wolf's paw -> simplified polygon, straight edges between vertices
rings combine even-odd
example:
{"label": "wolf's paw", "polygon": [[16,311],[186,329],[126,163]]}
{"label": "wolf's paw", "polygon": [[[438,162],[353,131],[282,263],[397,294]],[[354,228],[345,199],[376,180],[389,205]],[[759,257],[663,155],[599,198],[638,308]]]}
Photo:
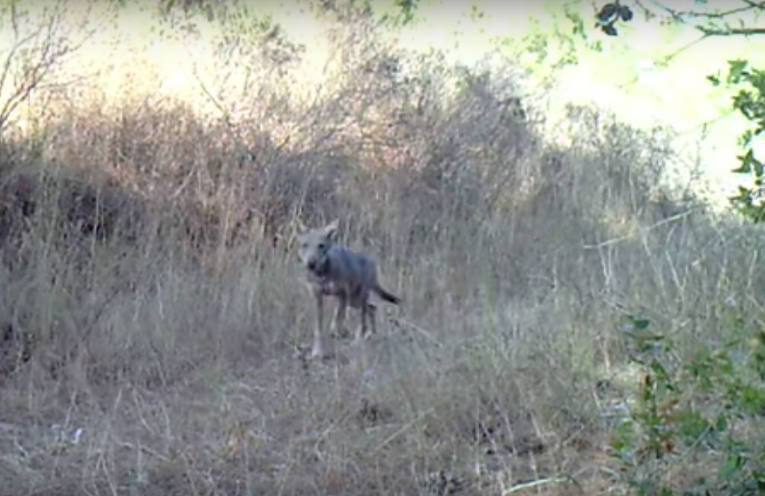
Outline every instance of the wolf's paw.
{"label": "wolf's paw", "polygon": [[314,347],[311,352],[310,357],[313,360],[329,360],[334,358],[334,354],[321,348]]}
{"label": "wolf's paw", "polygon": [[347,327],[343,326],[341,327],[337,327],[335,330],[335,337],[341,339],[347,338],[351,336],[351,334]]}

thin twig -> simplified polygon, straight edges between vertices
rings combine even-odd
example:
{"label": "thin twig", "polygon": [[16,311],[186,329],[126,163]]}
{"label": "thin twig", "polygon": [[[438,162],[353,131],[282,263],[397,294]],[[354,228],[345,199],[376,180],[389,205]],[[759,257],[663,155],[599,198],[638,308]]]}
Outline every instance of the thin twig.
{"label": "thin twig", "polygon": [[501,493],[503,496],[520,491],[526,489],[536,487],[547,484],[566,482],[568,479],[564,477],[552,477],[523,483],[513,486]]}
{"label": "thin twig", "polygon": [[[641,233],[643,233],[651,230],[673,221],[686,217],[695,211],[697,209],[690,209],[686,211],[666,218],[649,226],[645,229],[641,229]],[[597,249],[623,241],[638,235],[635,233],[629,234],[594,244],[583,245],[583,249]]]}
{"label": "thin twig", "polygon": [[418,332],[438,347],[442,346],[442,343],[432,336],[430,332],[419,326],[411,322],[404,319],[398,318],[398,322]]}
{"label": "thin twig", "polygon": [[388,437],[380,443],[377,447],[370,451],[370,455],[374,455],[407,430],[413,426],[427,415],[433,412],[433,408],[430,408],[419,415],[405,424],[395,432]]}
{"label": "thin twig", "polygon": [[[674,18],[682,21],[683,17],[705,18],[712,19],[720,19],[734,14],[741,13],[756,9],[761,9],[765,8],[765,2],[756,2],[746,1],[747,6],[743,6],[720,12],[705,12],[690,10],[677,10],[670,7],[664,3],[656,0],[649,1],[658,8],[664,11]],[[646,8],[641,2],[637,2],[641,7]]]}

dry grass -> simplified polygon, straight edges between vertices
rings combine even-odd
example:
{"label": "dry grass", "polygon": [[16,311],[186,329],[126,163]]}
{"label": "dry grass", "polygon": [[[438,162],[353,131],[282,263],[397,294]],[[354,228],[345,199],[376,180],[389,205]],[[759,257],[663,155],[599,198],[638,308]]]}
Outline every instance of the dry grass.
{"label": "dry grass", "polygon": [[[624,486],[606,452],[611,412],[597,385],[630,388],[618,326],[624,313],[647,314],[691,353],[696,343],[720,340],[733,316],[757,320],[762,311],[752,296],[765,282],[756,267],[763,234],[756,229],[707,216],[701,206],[664,190],[660,181],[669,150],[659,135],[647,136],[590,109],[571,109],[572,146],[553,150],[535,132],[533,110],[505,105],[514,94],[511,71],[449,69],[441,61],[388,52],[367,32],[364,49],[346,52],[345,78],[312,104],[297,108],[256,99],[236,104],[269,113],[274,129],[201,117],[179,103],[126,106],[116,115],[74,106],[40,135],[3,144],[0,166],[0,315],[4,340],[0,344],[0,494],[592,494]],[[362,351],[338,340],[336,360],[307,363],[298,357],[310,340],[312,306],[303,289],[291,244],[297,218],[309,224],[340,216],[343,240],[377,256],[386,286],[406,299],[402,310],[390,310]],[[381,62],[397,60],[408,69],[407,79]]]}

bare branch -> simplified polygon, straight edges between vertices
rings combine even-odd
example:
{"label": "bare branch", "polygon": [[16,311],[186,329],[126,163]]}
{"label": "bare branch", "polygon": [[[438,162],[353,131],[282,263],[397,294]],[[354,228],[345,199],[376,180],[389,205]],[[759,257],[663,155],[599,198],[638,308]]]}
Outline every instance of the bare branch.
{"label": "bare branch", "polygon": [[18,21],[16,7],[16,2],[11,2],[11,22],[13,29],[14,35],[14,39],[18,39]]}
{"label": "bare branch", "polygon": [[0,104],[0,135],[4,131],[11,117],[21,104],[28,100],[34,91],[49,78],[52,72],[66,56],[80,48],[94,31],[86,33],[79,42],[73,44],[69,36],[61,33],[64,21],[63,16],[68,5],[65,0],[58,0],[52,8],[43,10],[41,19],[34,20],[26,19],[29,32],[25,33],[22,16],[16,9],[16,2],[12,2],[9,13],[14,35],[12,44],[3,57],[0,75],[0,92],[4,97]]}
{"label": "bare branch", "polygon": [[761,35],[765,34],[765,27],[749,28],[709,28],[702,26],[694,26],[706,36],[721,36],[742,35],[746,36],[753,35]]}
{"label": "bare branch", "polygon": [[710,35],[704,34],[689,42],[668,54],[661,59],[662,63],[667,63],[685,51],[691,48],[697,44],[707,39],[707,37]]}
{"label": "bare branch", "polygon": [[757,9],[765,9],[765,2],[758,2],[743,0],[746,6],[739,7],[724,11],[717,12],[711,11],[710,12],[690,10],[677,10],[670,7],[664,3],[657,0],[650,0],[652,4],[664,11],[677,20],[682,20],[689,17],[697,18],[718,19],[726,17],[734,14],[746,12]]}
{"label": "bare branch", "polygon": [[[21,68],[21,72],[16,78],[16,86],[11,92],[0,109],[0,133],[3,130],[9,118],[19,105],[24,102],[44,79],[50,71],[54,63],[69,52],[66,46],[53,50],[53,41],[49,33],[44,40],[39,54],[34,62]],[[19,47],[27,43],[32,38],[28,37],[15,44],[6,61],[2,81],[0,81],[0,89],[4,84],[10,70],[10,66]],[[41,30],[39,30],[30,37],[36,37]]]}
{"label": "bare branch", "polygon": [[[765,12],[765,1],[740,0],[744,5],[739,7],[721,11],[678,10],[671,7],[665,3],[658,0],[648,0],[650,5],[670,16],[675,22],[692,25],[696,29],[703,34],[703,39],[710,36],[761,35],[765,34],[765,27],[745,27],[735,28],[727,26],[719,27],[720,21],[731,16],[747,12],[760,11]],[[651,8],[640,0],[635,0],[635,4],[647,13],[651,13]],[[706,24],[702,24],[703,20],[707,20]]]}

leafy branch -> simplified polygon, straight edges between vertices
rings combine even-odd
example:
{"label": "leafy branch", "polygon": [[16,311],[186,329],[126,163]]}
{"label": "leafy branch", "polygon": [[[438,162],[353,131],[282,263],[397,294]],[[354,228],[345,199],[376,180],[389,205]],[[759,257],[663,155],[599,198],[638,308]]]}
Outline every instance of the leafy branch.
{"label": "leafy branch", "polygon": [[[728,73],[724,79],[718,75],[708,76],[709,80],[716,86],[723,84],[734,91],[731,107],[742,114],[751,125],[739,137],[739,146],[743,148],[743,154],[736,156],[739,166],[731,172],[747,175],[752,181],[752,185],[740,186],[736,195],[730,198],[732,205],[749,219],[757,223],[765,221],[765,163],[755,152],[755,142],[765,137],[765,70],[750,67],[747,60],[731,60]],[[765,34],[765,27],[747,25],[741,14],[750,14],[753,22],[765,13],[765,1],[741,0],[739,6],[722,9],[709,7],[705,10],[678,10],[658,0],[648,0],[649,5],[643,0],[634,0],[634,5],[649,19],[657,16],[656,10],[669,17],[672,22],[689,25],[703,34],[695,43],[712,36],[748,36]],[[619,35],[615,24],[629,22],[632,18],[632,11],[617,0],[602,6],[596,17],[598,26],[607,34],[613,36]],[[735,20],[738,26],[730,24]]]}
{"label": "leafy branch", "polygon": [[[705,37],[714,36],[735,36],[739,35],[748,36],[765,34],[765,27],[755,26],[746,26],[740,16],[749,13],[760,14],[765,13],[765,2],[757,2],[749,0],[740,0],[741,5],[737,7],[722,9],[709,8],[705,10],[683,10],[674,8],[664,2],[653,0],[647,2],[640,0],[634,0],[633,5],[649,19],[662,15],[667,16],[671,21],[683,24],[690,24]],[[617,24],[630,22],[633,17],[632,9],[624,2],[616,0],[602,6],[596,16],[597,22],[596,26],[601,28],[607,35],[618,36]],[[733,26],[730,21],[738,22],[738,26]]]}
{"label": "leafy branch", "polygon": [[[729,61],[729,68],[725,83],[728,87],[739,90],[734,94],[732,101],[732,107],[740,112],[751,124],[739,137],[739,145],[745,150],[742,155],[737,156],[740,166],[731,172],[748,175],[753,180],[753,187],[739,186],[738,194],[731,198],[732,204],[747,217],[757,223],[765,221],[765,163],[757,157],[754,148],[755,141],[765,137],[765,70],[749,67],[748,61],[742,60]],[[707,77],[717,87],[723,83],[722,79],[717,75]]]}

